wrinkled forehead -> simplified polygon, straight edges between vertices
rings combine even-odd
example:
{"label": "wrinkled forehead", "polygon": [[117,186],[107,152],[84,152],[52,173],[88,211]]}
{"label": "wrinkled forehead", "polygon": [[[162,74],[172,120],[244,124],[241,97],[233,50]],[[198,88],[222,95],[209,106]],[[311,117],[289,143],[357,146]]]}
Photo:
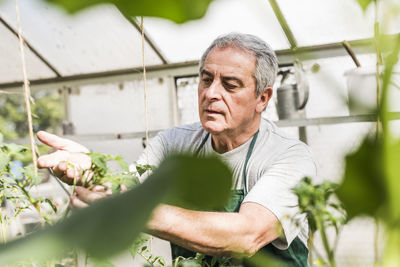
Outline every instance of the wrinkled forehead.
{"label": "wrinkled forehead", "polygon": [[250,51],[236,46],[230,45],[228,46],[217,46],[212,48],[205,58],[203,63],[206,64],[208,60],[211,56],[215,57],[215,54],[220,54],[218,53],[224,54],[225,58],[221,58],[224,59],[232,57],[236,55],[240,55],[247,61],[251,61],[257,64],[257,60],[255,55],[253,51]]}
{"label": "wrinkled forehead", "polygon": [[206,62],[210,55],[215,52],[227,50],[238,51],[242,53],[247,55],[249,58],[253,58],[257,64],[257,59],[255,53],[252,51],[244,48],[234,43],[230,43],[228,44],[220,44],[215,46],[210,50],[205,59],[204,62]]}

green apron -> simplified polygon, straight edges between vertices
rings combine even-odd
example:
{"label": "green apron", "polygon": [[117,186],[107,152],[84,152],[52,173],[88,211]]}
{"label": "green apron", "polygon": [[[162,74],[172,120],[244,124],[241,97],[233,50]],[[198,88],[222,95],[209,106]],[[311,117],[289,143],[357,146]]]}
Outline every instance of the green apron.
{"label": "green apron", "polygon": [[[277,248],[270,243],[262,248],[260,250],[276,257],[276,258],[281,260],[289,266],[298,267],[308,267],[308,249],[297,236],[286,250],[282,250]],[[233,190],[230,198],[228,202],[225,206],[225,212],[238,212],[241,205],[247,193],[247,176],[246,172],[247,164],[251,156],[259,132],[258,130],[253,137],[248,151],[244,165],[242,176],[243,186],[244,189],[237,190]],[[172,243],[171,244],[172,259],[174,260],[180,256],[187,258],[191,257],[195,257],[196,253]],[[196,156],[204,146],[210,134],[208,132],[195,153]],[[208,256],[204,259],[211,263],[211,257]],[[244,262],[242,266],[247,266]]]}

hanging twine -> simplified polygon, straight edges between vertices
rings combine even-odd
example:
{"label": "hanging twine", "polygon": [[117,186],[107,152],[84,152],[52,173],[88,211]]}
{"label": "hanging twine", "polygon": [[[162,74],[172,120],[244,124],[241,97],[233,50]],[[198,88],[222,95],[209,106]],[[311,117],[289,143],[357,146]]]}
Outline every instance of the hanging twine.
{"label": "hanging twine", "polygon": [[24,43],[21,32],[21,27],[18,0],[15,0],[16,15],[17,25],[19,44],[19,49],[21,57],[22,68],[23,76],[24,92],[24,96],[26,108],[28,123],[29,130],[30,142],[34,172],[37,177],[38,173],[37,162],[37,157],[35,151],[35,147],[33,129],[32,119],[31,108],[30,104],[31,100],[29,81],[27,77],[26,66],[24,52]]}
{"label": "hanging twine", "polygon": [[[30,103],[32,100],[30,92],[29,79],[28,81],[26,70],[26,65],[24,53],[24,43],[21,32],[21,25],[20,20],[19,5],[18,0],[15,0],[16,17],[19,43],[19,50],[21,57],[21,61],[23,74],[24,88],[24,96],[27,114],[30,140],[30,144],[31,148],[34,171],[35,176],[38,176],[37,158],[36,154],[34,137],[33,132],[33,127],[31,109]],[[35,207],[39,214],[41,226],[44,227],[45,225],[45,220],[40,207],[39,203],[34,203],[31,201],[32,205]]]}
{"label": "hanging twine", "polygon": [[145,63],[144,48],[145,44],[144,40],[145,40],[144,36],[143,17],[141,17],[141,22],[140,27],[141,31],[142,43],[142,59],[143,73],[144,93],[144,108],[145,128],[145,139],[146,150],[145,148],[146,158],[147,164],[149,165],[148,145],[148,118],[147,101],[147,97],[146,78],[146,70]]}
{"label": "hanging twine", "polygon": [[[147,98],[146,77],[146,73],[145,60],[144,51],[145,41],[144,34],[143,19],[143,15],[141,18],[140,28],[141,30],[142,51],[142,60],[143,72],[144,92],[144,104],[145,132],[145,141],[146,149],[145,147],[146,159],[147,165],[149,165],[148,144],[148,119],[147,112],[148,114],[147,105]],[[150,235],[149,246],[150,254],[152,254],[152,238]]]}

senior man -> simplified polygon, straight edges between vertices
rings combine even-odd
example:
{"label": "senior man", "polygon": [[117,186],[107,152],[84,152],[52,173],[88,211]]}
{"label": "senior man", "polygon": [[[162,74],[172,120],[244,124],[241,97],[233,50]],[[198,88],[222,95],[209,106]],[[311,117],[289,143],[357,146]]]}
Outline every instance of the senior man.
{"label": "senior man", "polygon": [[[272,96],[273,91],[272,87],[277,71],[277,60],[273,50],[263,41],[254,35],[233,33],[217,38],[204,53],[200,62],[200,81],[198,87],[198,94],[200,122],[166,130],[157,135],[150,143],[148,149],[150,164],[156,165],[169,153],[189,150],[200,156],[211,153],[217,153],[233,169],[233,186],[235,203],[224,212],[212,212],[194,211],[168,205],[158,205],[148,225],[149,231],[156,236],[171,241],[173,257],[181,255],[188,256],[193,251],[211,255],[225,255],[242,254],[250,256],[262,249],[272,253],[292,266],[307,266],[307,248],[308,230],[306,218],[298,213],[297,198],[290,190],[305,176],[315,175],[316,170],[314,161],[307,146],[298,140],[287,137],[272,123],[261,116]],[[44,142],[60,150],[58,156],[46,155],[39,158],[39,167],[51,167],[61,176],[74,177],[74,170],[68,169],[64,159],[72,152],[86,152],[86,148],[40,131],[37,136]],[[98,197],[97,193],[78,187],[78,196],[72,199],[72,203],[77,206],[82,206]],[[83,169],[89,165],[85,154],[73,154],[81,160]],[[138,162],[146,163],[144,154]]]}

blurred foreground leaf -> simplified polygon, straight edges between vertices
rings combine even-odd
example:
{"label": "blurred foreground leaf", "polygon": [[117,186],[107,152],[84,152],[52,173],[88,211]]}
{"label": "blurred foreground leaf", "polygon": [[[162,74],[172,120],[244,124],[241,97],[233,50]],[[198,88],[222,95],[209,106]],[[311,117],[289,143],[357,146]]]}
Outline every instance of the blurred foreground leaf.
{"label": "blurred foreground leaf", "polygon": [[[166,165],[164,171],[171,173],[171,175],[175,175],[175,181],[176,185],[170,191],[166,203],[169,204],[191,209],[200,209],[213,210],[223,208],[231,193],[231,176],[229,170],[226,168],[221,168],[221,161],[216,159],[218,158],[200,159],[195,160],[185,161],[185,165],[183,166],[181,160],[170,160],[167,167]],[[173,171],[181,169],[184,167],[186,171]],[[210,176],[215,177],[210,180]],[[208,184],[212,182],[212,186]]]}
{"label": "blurred foreground leaf", "polygon": [[[197,158],[186,155],[176,155],[165,159],[147,180],[133,189],[123,194],[113,196],[96,202],[86,209],[78,210],[69,218],[53,227],[37,232],[26,237],[0,246],[0,266],[26,259],[43,259],[60,255],[65,248],[79,248],[84,250],[94,257],[104,259],[128,248],[143,229],[150,216],[152,210],[161,202],[172,203],[180,203],[184,207],[186,202],[191,206],[210,208],[222,206],[228,199],[231,186],[231,172],[227,166],[215,157]],[[215,192],[218,191],[220,196],[214,200],[209,195],[199,198],[200,194],[207,192]],[[189,190],[192,195],[180,192]],[[201,178],[201,182],[196,180]]]}
{"label": "blurred foreground leaf", "polygon": [[246,265],[246,266],[253,267],[263,267],[267,266],[270,267],[284,267],[288,266],[288,265],[272,256],[262,251],[260,251],[250,258],[243,259]]}
{"label": "blurred foreground leaf", "polygon": [[364,12],[365,12],[369,5],[375,1],[373,0],[356,0]]}
{"label": "blurred foreground leaf", "polygon": [[348,220],[359,215],[369,215],[375,217],[378,211],[386,201],[387,195],[387,190],[385,184],[383,163],[382,159],[383,155],[383,148],[380,142],[370,138],[366,138],[356,152],[347,156],[346,159],[346,166],[343,181],[337,191],[337,193],[340,199],[348,213]]}
{"label": "blurred foreground leaf", "polygon": [[113,0],[46,0],[45,1],[59,5],[67,11],[73,13],[95,5],[110,3],[115,5],[121,12],[127,16],[148,16],[165,18],[173,21],[177,23],[182,23],[189,20],[198,19],[204,16],[209,5],[212,0],[197,0],[195,1],[189,0]]}
{"label": "blurred foreground leaf", "polygon": [[[400,141],[397,141],[387,147],[386,151],[385,159],[386,157],[386,168],[385,168],[387,176],[388,181],[392,186],[387,189],[390,191],[390,196],[391,213],[392,217],[391,220],[400,222],[400,204],[399,206],[400,200]],[[400,223],[398,223],[398,224],[400,228]]]}

